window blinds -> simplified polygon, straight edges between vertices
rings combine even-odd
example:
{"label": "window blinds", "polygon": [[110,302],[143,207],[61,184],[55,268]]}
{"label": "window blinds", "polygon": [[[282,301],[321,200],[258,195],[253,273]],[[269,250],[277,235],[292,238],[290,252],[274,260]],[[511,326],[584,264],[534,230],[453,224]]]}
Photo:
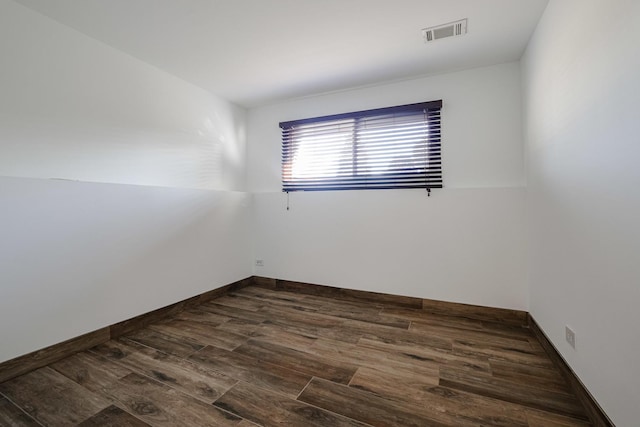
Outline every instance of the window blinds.
{"label": "window blinds", "polygon": [[279,123],[282,130],[282,165],[283,191],[344,190],[363,189],[442,188],[440,120],[441,101],[436,101],[341,114]]}

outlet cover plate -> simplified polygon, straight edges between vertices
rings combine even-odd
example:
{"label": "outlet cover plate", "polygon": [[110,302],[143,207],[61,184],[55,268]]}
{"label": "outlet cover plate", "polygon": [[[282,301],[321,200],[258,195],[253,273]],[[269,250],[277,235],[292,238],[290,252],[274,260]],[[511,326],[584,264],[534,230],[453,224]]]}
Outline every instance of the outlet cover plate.
{"label": "outlet cover plate", "polygon": [[565,327],[565,331],[566,341],[575,349],[576,342],[575,341],[575,333],[567,324]]}

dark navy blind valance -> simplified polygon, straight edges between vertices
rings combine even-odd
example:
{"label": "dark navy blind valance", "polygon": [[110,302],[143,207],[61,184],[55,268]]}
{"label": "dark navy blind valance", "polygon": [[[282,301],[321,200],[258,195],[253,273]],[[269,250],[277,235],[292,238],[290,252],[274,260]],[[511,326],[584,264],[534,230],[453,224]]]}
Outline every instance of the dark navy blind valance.
{"label": "dark navy blind valance", "polygon": [[344,190],[359,189],[442,188],[440,117],[442,100],[284,122],[280,123],[282,130],[282,165],[283,191]]}

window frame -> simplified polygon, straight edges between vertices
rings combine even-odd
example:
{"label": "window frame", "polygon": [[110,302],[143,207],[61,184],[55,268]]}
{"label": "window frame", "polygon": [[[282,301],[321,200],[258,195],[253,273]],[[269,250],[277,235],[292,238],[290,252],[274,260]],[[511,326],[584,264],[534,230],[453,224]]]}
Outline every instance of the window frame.
{"label": "window frame", "polygon": [[[440,111],[442,107],[441,100],[330,115],[283,122],[279,123],[282,133],[282,192],[301,191],[367,190],[378,189],[390,189],[421,188],[429,190],[433,188],[442,188],[441,139],[441,124]],[[409,168],[395,168],[389,173],[377,173],[365,174],[357,165],[361,158],[358,150],[366,145],[361,136],[360,123],[367,120],[385,120],[389,118],[414,116],[415,123],[421,123],[415,118],[420,114],[424,115],[423,123],[425,135],[418,146],[424,149],[424,166],[414,167],[417,171],[411,172]],[[309,125],[322,125],[346,120],[353,120],[353,135],[350,140],[353,153],[347,162],[351,163],[353,172],[349,175],[344,174],[344,166],[340,169],[343,173],[332,177],[317,176],[308,178],[292,178],[291,172],[295,165],[295,157],[300,144],[295,136],[297,131],[313,128]],[[398,135],[391,135],[395,140],[401,133],[401,124],[386,125],[384,129],[388,132],[392,132],[398,128]],[[419,156],[409,157],[413,161],[423,159]],[[408,144],[403,139],[398,144]],[[390,153],[389,162],[394,160]],[[342,147],[342,155],[346,151]]]}

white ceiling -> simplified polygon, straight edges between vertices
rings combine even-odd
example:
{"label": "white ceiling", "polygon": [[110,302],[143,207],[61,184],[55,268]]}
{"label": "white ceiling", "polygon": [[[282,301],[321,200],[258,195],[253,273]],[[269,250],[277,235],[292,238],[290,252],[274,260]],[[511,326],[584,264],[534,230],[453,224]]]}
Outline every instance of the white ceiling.
{"label": "white ceiling", "polygon": [[[15,0],[20,3],[159,68],[245,107],[251,107],[289,98],[407,78],[518,60],[549,0],[54,0]],[[421,37],[421,28],[450,22],[463,18],[469,18],[467,35],[424,44]]]}

